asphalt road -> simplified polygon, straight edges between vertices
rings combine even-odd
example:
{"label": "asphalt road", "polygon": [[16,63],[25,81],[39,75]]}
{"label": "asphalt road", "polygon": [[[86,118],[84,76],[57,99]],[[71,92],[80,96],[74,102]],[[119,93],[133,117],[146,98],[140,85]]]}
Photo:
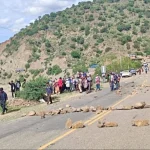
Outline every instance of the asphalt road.
{"label": "asphalt road", "polygon": [[[62,115],[52,116],[48,116],[47,115],[45,119],[40,119],[40,117],[28,117],[22,118],[5,123],[0,124],[0,149],[37,149],[41,146],[57,137],[62,134],[68,131],[65,127],[65,123],[68,118],[70,118],[74,121],[82,120],[85,121],[89,119],[96,114],[92,113],[84,113],[80,112],[82,113],[73,113]],[[49,110],[56,108],[64,107],[66,104],[70,104],[72,107],[91,106],[96,106],[101,105],[105,107],[107,107],[113,104],[118,101],[124,97],[129,93],[133,83],[133,81],[136,82],[136,77],[131,77],[126,82],[122,82],[123,89],[124,93],[122,96],[118,95],[114,92],[110,92],[110,88],[106,88],[101,91],[95,93],[95,92],[91,94],[82,94],[80,97],[74,98],[70,100],[49,106]]]}

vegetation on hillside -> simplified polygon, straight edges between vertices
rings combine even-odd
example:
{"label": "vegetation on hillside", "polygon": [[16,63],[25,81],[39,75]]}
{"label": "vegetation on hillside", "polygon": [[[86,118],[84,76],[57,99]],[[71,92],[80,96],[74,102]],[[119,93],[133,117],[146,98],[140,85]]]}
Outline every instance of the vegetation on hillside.
{"label": "vegetation on hillside", "polygon": [[[25,41],[26,45],[30,47],[31,53],[30,57],[25,67],[27,71],[35,76],[45,71],[49,75],[55,75],[61,73],[63,68],[59,68],[59,66],[51,66],[50,64],[54,57],[66,58],[68,67],[73,69],[74,72],[76,72],[79,62],[83,61],[79,69],[83,67],[85,70],[90,64],[95,63],[101,64],[107,61],[107,56],[114,53],[117,57],[120,55],[131,54],[144,55],[150,55],[150,19],[150,13],[149,9],[150,5],[150,0],[93,0],[93,2],[81,2],[76,6],[74,5],[70,8],[68,8],[63,11],[59,11],[56,13],[52,12],[36,19],[34,23],[30,23],[30,25],[23,29],[13,37],[10,43],[6,47],[4,51],[7,53],[7,57],[11,57],[14,52],[18,50],[21,45],[22,41]],[[38,70],[34,71],[30,68],[32,63],[40,60],[42,55],[43,51],[47,57],[44,61],[45,66],[44,70]],[[105,60],[102,58],[106,58]]]}

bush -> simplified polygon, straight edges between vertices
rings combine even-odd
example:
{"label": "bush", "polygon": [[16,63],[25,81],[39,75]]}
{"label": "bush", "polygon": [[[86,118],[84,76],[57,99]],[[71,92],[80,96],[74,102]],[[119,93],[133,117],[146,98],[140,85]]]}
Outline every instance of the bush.
{"label": "bush", "polygon": [[76,48],[75,44],[72,44],[71,43],[70,48],[75,49]]}
{"label": "bush", "polygon": [[84,38],[80,36],[78,36],[77,39],[77,43],[80,44],[84,44]]}
{"label": "bush", "polygon": [[22,98],[26,100],[34,100],[39,101],[37,100],[41,99],[43,94],[46,93],[45,87],[46,89],[46,84],[48,81],[48,79],[40,76],[40,77],[33,80],[31,80],[25,84],[25,86],[23,90],[24,91],[22,91],[18,93],[18,97]]}
{"label": "bush", "polygon": [[10,79],[12,77],[12,73],[8,74],[7,78]]}
{"label": "bush", "polygon": [[62,71],[62,70],[58,65],[54,65],[53,67],[48,68],[47,74],[50,75],[57,75],[61,73]]}
{"label": "bush", "polygon": [[81,62],[79,62],[79,63],[73,66],[73,73],[82,72],[87,72],[88,70],[88,69],[85,65],[85,63]]}
{"label": "bush", "polygon": [[62,55],[65,56],[66,56],[66,52],[62,52]]}
{"label": "bush", "polygon": [[112,50],[113,49],[109,47],[108,46],[105,50],[106,53]]}
{"label": "bush", "polygon": [[51,47],[50,41],[48,40],[46,40],[45,45],[47,48]]}
{"label": "bush", "polygon": [[72,57],[75,58],[80,58],[81,54],[77,51],[72,51],[71,54]]}
{"label": "bush", "polygon": [[117,26],[117,30],[121,32],[124,31],[122,30],[129,31],[131,29],[131,25],[129,24],[120,24]]}
{"label": "bush", "polygon": [[28,62],[25,66],[26,70],[30,68],[30,64]]}
{"label": "bush", "polygon": [[131,37],[132,36],[126,35],[121,38],[120,39],[122,45],[126,44],[126,43],[131,41],[132,40]]}

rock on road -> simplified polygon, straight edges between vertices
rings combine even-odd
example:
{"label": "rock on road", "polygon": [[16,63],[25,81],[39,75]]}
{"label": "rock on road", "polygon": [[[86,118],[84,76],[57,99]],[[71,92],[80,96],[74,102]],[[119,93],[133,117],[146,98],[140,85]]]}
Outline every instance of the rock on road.
{"label": "rock on road", "polygon": [[[38,116],[21,118],[16,120],[5,122],[1,124],[0,125],[0,141],[1,149],[37,149],[41,146],[57,137],[62,134],[68,131],[65,127],[65,122],[66,122],[68,118],[70,118],[74,121],[82,120],[85,121],[89,119],[95,115],[96,114],[91,112],[87,113],[81,113],[83,112],[79,113],[71,113],[62,115],[52,116],[48,116],[47,115],[45,119],[41,119]],[[94,93],[96,92],[86,95],[88,94],[81,94],[81,96],[77,98],[63,102],[61,102],[58,104],[49,106],[49,109],[64,107],[68,104],[72,106],[73,107],[92,106],[96,106],[100,105],[106,107],[107,107],[113,104],[121,99],[127,95],[132,91],[133,87],[133,80],[135,85],[137,84],[141,84],[143,80],[143,78],[138,79],[138,76],[134,77],[132,77],[127,80],[125,81],[127,82],[122,82],[123,87],[122,92],[123,90],[123,95],[118,95],[114,92],[110,92],[110,88],[106,88],[101,91]],[[74,149],[77,147],[71,147]],[[87,128],[83,129],[84,130]],[[59,143],[60,144],[61,140]]]}

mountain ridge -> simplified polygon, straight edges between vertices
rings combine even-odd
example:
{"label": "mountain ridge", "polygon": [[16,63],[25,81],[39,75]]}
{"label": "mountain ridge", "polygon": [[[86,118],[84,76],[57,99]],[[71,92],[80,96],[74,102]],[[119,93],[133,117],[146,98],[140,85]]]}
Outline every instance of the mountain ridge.
{"label": "mountain ridge", "polygon": [[[60,76],[64,74],[63,72],[67,72],[68,75],[76,72],[78,70],[86,70],[92,64],[106,65],[111,63],[113,60],[117,60],[121,56],[128,56],[128,54],[134,53],[140,55],[150,54],[149,33],[150,17],[150,13],[149,9],[150,5],[150,0],[144,0],[138,1],[130,0],[95,0],[92,2],[81,2],[77,5],[72,5],[72,7],[56,13],[46,14],[43,16],[36,19],[34,23],[30,23],[30,25],[23,29],[8,41],[0,44],[0,52],[1,72],[0,77],[4,80],[12,78],[26,78],[35,77],[39,75],[43,75],[55,77],[56,76]],[[22,68],[26,69],[26,72],[16,74],[15,70],[18,68]]]}

